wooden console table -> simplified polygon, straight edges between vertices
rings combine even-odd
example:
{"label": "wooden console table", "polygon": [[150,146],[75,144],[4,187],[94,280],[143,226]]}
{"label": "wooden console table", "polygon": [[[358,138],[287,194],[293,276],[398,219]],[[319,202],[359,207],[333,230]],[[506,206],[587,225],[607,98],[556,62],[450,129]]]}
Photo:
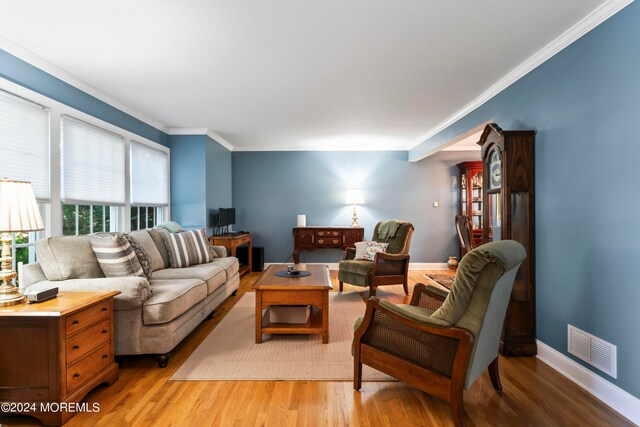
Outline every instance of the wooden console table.
{"label": "wooden console table", "polygon": [[354,247],[355,243],[363,240],[364,236],[364,228],[360,227],[345,227],[323,226],[310,226],[306,227],[293,227],[294,244],[293,257],[295,265],[299,263],[299,251],[306,250],[323,249],[338,248],[344,250],[349,247]]}
{"label": "wooden console table", "polygon": [[119,291],[107,292],[62,292],[55,298],[38,304],[24,304],[0,308],[0,342],[3,346],[0,367],[0,402],[9,402],[6,412],[18,412],[38,418],[44,425],[61,425],[71,418],[76,412],[63,410],[62,405],[71,406],[80,402],[93,388],[103,383],[111,384],[119,378],[118,366],[114,361],[113,310],[113,298]]}
{"label": "wooden console table", "polygon": [[240,265],[239,272],[240,276],[248,272],[252,271],[252,233],[242,233],[244,234],[220,235],[214,235],[209,238],[211,245],[218,246],[223,246],[231,251],[231,256],[236,257],[236,248],[246,244],[248,247],[248,265]]}

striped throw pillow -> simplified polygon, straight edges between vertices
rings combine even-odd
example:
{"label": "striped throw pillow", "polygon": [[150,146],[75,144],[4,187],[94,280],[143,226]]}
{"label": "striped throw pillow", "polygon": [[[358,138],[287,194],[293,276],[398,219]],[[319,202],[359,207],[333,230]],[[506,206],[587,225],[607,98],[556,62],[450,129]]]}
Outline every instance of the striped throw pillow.
{"label": "striped throw pillow", "polygon": [[215,253],[211,248],[207,239],[204,228],[199,230],[187,231],[176,233],[163,233],[162,236],[168,251],[171,265],[172,268],[180,268],[211,262],[216,257]]}
{"label": "striped throw pillow", "polygon": [[105,277],[121,277],[134,276],[145,277],[143,269],[133,248],[125,237],[120,233],[115,234],[105,233],[99,233],[91,236],[91,246]]}

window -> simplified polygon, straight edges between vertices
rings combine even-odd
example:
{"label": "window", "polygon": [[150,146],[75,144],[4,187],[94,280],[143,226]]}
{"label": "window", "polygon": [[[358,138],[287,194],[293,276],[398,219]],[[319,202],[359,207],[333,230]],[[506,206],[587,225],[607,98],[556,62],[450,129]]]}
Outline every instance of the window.
{"label": "window", "polygon": [[[0,168],[0,176],[18,180],[31,181],[35,196],[38,200],[44,223],[47,228],[48,204],[50,197],[50,115],[48,109],[40,105],[16,96],[0,91],[0,151],[1,155]],[[19,263],[27,263],[35,261],[35,252],[32,245],[37,239],[45,236],[45,231],[28,233],[13,233],[11,247],[13,261],[12,269],[17,270]]]}
{"label": "window", "polygon": [[102,232],[107,232],[118,231],[117,222],[118,212],[120,208],[116,206],[94,205],[81,205],[63,204],[63,235],[81,235]]}
{"label": "window", "polygon": [[91,204],[116,205],[125,203],[125,140],[118,135],[68,116],[64,116],[61,121],[62,173],[62,202],[87,202]]}
{"label": "window", "polygon": [[138,230],[146,228],[151,228],[164,221],[164,213],[165,207],[161,206],[131,206],[131,230]]}
{"label": "window", "polygon": [[152,227],[164,220],[165,210],[169,202],[169,157],[167,152],[156,149],[135,141],[131,141],[131,230],[137,230]]}

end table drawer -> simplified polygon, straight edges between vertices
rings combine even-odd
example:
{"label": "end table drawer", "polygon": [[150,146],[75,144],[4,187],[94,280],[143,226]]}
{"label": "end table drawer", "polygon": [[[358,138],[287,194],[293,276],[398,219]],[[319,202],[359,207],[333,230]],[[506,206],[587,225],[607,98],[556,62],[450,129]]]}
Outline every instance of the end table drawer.
{"label": "end table drawer", "polygon": [[101,344],[110,341],[110,324],[108,319],[107,319],[85,330],[66,340],[66,346],[67,364],[72,364],[83,356],[91,351]]}
{"label": "end table drawer", "polygon": [[107,342],[90,354],[67,368],[67,381],[66,388],[68,393],[72,392],[85,382],[95,377],[96,374],[110,364],[112,358],[110,350],[110,342]]}
{"label": "end table drawer", "polygon": [[104,301],[70,315],[66,319],[66,336],[68,337],[103,319],[107,319],[109,316],[109,301]]}

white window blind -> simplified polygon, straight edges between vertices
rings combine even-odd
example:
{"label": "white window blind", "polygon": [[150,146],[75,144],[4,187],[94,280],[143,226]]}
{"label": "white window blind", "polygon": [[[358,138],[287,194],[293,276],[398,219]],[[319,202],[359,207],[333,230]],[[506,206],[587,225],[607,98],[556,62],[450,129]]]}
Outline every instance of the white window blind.
{"label": "white window blind", "polygon": [[136,205],[168,205],[169,181],[169,159],[167,153],[150,147],[138,142],[131,141],[131,204]]}
{"label": "white window blind", "polygon": [[47,201],[50,197],[49,140],[49,112],[44,107],[0,91],[0,178],[5,177],[15,180],[31,181],[36,198]]}
{"label": "white window blind", "polygon": [[62,173],[62,200],[66,203],[114,205],[125,203],[125,142],[123,137],[68,116],[63,116],[61,121]]}

